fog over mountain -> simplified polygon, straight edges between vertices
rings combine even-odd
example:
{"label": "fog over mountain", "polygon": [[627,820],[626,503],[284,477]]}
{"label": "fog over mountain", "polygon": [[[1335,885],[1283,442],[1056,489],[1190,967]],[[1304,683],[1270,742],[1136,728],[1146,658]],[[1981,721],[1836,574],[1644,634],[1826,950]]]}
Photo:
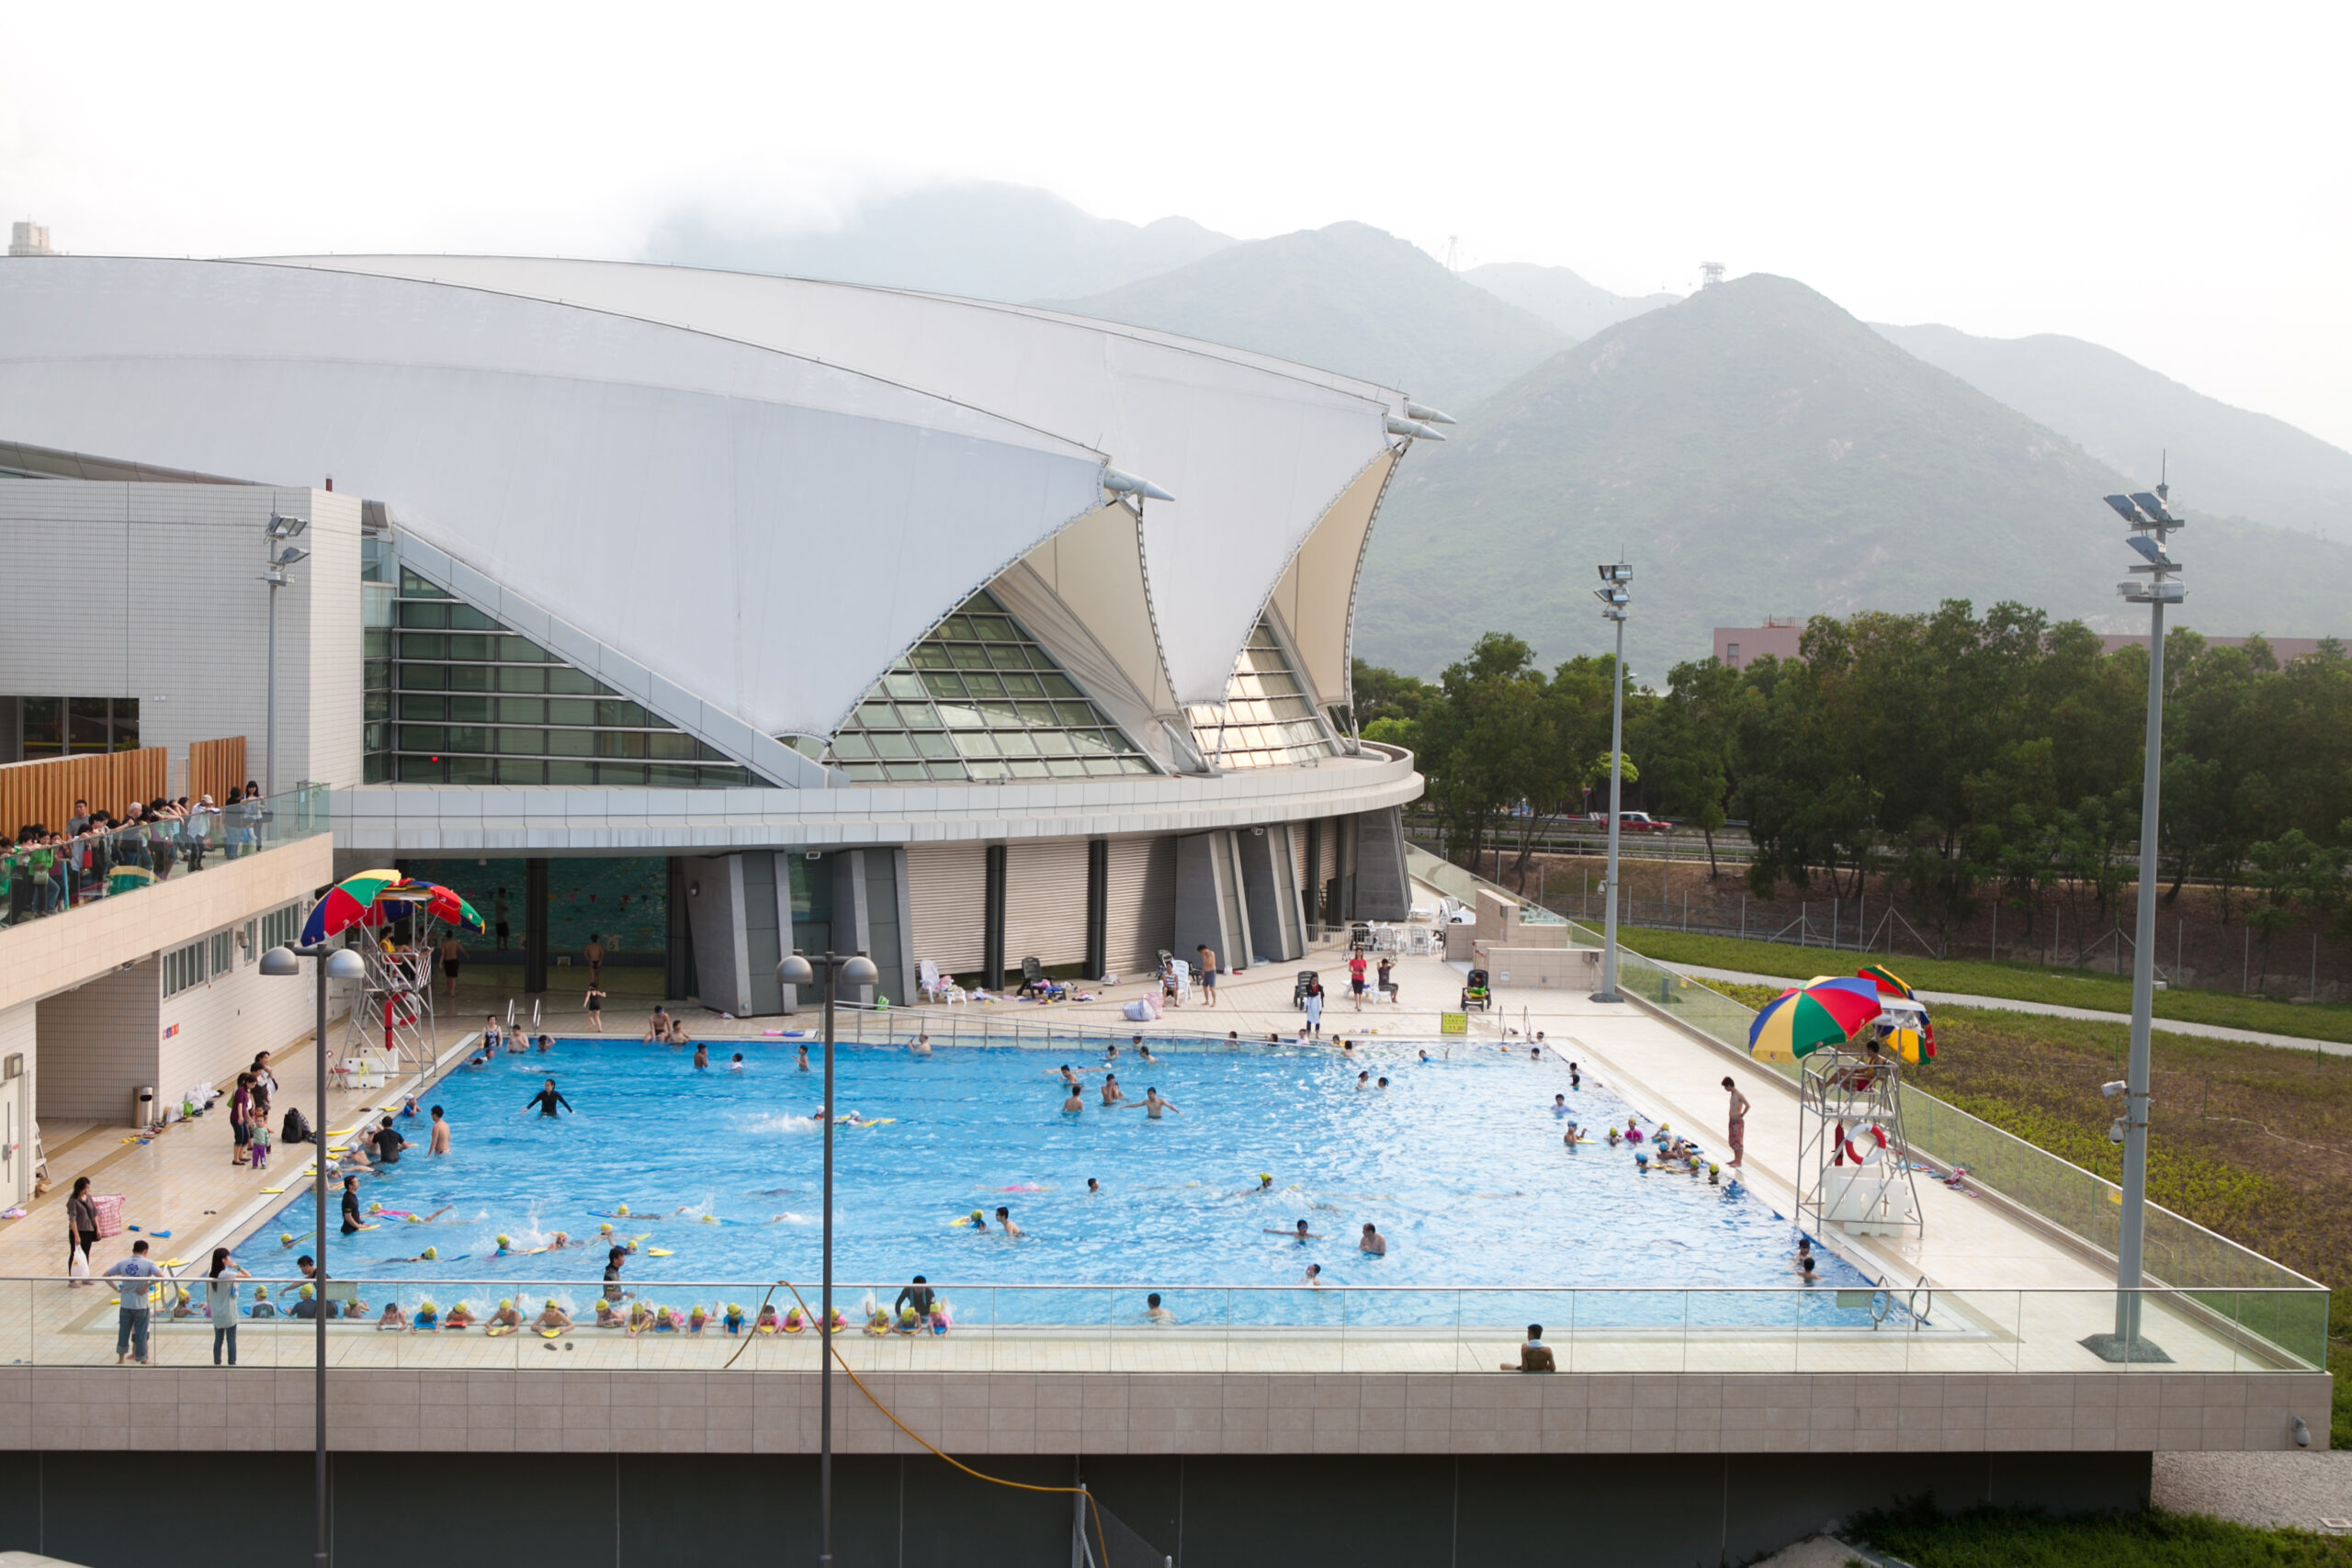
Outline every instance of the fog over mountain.
{"label": "fog over mountain", "polygon": [[1566,267],[1498,262],[1471,268],[1461,274],[1464,279],[1539,317],[1572,341],[1579,341],[1616,322],[1676,301],[1682,296],[1663,292],[1639,297],[1619,296],[1592,284]]}
{"label": "fog over mountain", "polygon": [[673,212],[647,238],[642,260],[917,289],[1012,302],[1095,293],[1184,265],[1235,243],[1187,219],[1170,216],[1143,226],[1093,216],[1045,190],[999,184],[939,185],[876,200],[856,209],[835,230],[785,228],[700,209]]}

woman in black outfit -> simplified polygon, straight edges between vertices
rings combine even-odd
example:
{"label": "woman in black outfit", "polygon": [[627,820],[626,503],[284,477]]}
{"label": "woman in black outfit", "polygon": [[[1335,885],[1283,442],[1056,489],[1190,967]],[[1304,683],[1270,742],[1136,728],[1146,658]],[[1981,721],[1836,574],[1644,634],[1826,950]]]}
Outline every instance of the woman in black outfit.
{"label": "woman in black outfit", "polygon": [[97,1218],[94,1201],[89,1194],[91,1180],[87,1175],[76,1178],[68,1201],[69,1244],[68,1269],[77,1245],[86,1261],[94,1254],[95,1247],[99,1238]]}

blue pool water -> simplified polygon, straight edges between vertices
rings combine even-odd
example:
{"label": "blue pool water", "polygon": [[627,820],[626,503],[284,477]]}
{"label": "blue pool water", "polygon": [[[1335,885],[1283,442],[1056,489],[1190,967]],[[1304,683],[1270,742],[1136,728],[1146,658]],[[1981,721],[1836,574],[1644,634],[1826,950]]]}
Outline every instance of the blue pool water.
{"label": "blue pool water", "polygon": [[[1737,1185],[1637,1171],[1629,1149],[1565,1150],[1551,1104],[1563,1092],[1588,1130],[1623,1125],[1633,1109],[1590,1075],[1572,1092],[1566,1064],[1469,1048],[1374,1043],[1352,1062],[1328,1049],[1171,1044],[1151,1066],[1126,1053],[1113,1070],[1136,1102],[1153,1085],[1180,1109],[1161,1119],[1101,1109],[1102,1045],[943,1047],[927,1058],[881,1045],[839,1047],[836,1105],[882,1125],[836,1129],[836,1278],[875,1284],[919,1272],[962,1287],[1095,1284],[1294,1286],[1313,1260],[1329,1286],[1662,1287],[1586,1308],[1679,1322],[1689,1309],[1679,1286],[1791,1287],[1794,1227]],[[598,1279],[602,1246],[494,1258],[499,1234],[532,1249],[559,1231],[593,1242],[602,1223],[641,1241],[624,1275],[633,1287],[676,1281],[814,1280],[819,1266],[820,1077],[796,1071],[794,1041],[715,1043],[708,1071],[692,1068],[690,1050],[609,1039],[560,1041],[554,1052],[450,1071],[424,1099],[447,1110],[454,1152],[428,1159],[424,1118],[397,1123],[414,1147],[390,1175],[361,1178],[362,1201],[442,1218],[330,1238],[337,1275],[403,1281]],[[312,1236],[306,1195],[259,1224],[240,1258],[262,1276],[286,1276]],[[1452,1307],[1419,1294],[1349,1310],[1432,1322]],[[1789,1301],[1758,1296],[1710,1306],[1713,1317],[1787,1318]],[[548,1073],[578,1112],[549,1122],[525,1108]],[[1083,1068],[1085,1111],[1066,1115],[1055,1067]],[[1834,1254],[1823,1257],[1823,1284],[1866,1288],[1866,1279]],[[1363,1257],[1355,1245],[1367,1220],[1389,1240],[1385,1258]],[[1265,1320],[1275,1297],[1230,1307],[1235,1321]],[[1011,1240],[992,1228],[1001,1204],[1026,1234]],[[977,1208],[989,1212],[989,1235],[953,1223]],[[1809,1294],[1805,1320],[1834,1311],[1825,1290]],[[1360,1069],[1392,1080],[1387,1091],[1357,1089]],[[1287,1234],[1302,1217],[1319,1239],[1303,1247]]]}

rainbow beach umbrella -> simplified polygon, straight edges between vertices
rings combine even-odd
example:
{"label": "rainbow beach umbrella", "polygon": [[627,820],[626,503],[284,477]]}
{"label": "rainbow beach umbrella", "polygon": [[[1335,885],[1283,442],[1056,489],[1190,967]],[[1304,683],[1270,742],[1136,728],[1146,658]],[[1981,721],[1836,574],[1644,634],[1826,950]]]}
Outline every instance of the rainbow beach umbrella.
{"label": "rainbow beach umbrella", "polygon": [[302,945],[313,945],[355,926],[383,924],[384,916],[377,908],[384,892],[405,880],[397,870],[380,869],[360,873],[337,885],[313,908],[303,927],[300,939]]}
{"label": "rainbow beach umbrella", "polygon": [[[1912,1066],[1935,1058],[1937,1050],[1932,1025],[1923,1004],[1889,1020],[1894,1025],[1887,1041],[1900,1059]],[[1914,987],[1883,965],[1870,964],[1857,972],[1857,977],[1876,984],[1883,997],[1894,997],[1917,1004]]]}
{"label": "rainbow beach umbrella", "polygon": [[1882,1007],[1875,984],[1859,979],[1820,979],[1785,992],[1759,1012],[1749,1029],[1751,1056],[1762,1062],[1781,1062],[1800,1059],[1821,1048],[1846,1043],[1881,1012]]}
{"label": "rainbow beach umbrella", "polygon": [[380,894],[379,899],[402,902],[421,909],[428,918],[479,931],[484,929],[482,919],[470,904],[452,889],[441,885],[404,881]]}

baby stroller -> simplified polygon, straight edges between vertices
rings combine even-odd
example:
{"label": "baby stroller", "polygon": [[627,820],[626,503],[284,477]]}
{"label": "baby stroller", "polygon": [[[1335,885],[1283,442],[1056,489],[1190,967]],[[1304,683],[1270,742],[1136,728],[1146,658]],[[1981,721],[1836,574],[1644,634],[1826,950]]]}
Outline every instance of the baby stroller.
{"label": "baby stroller", "polygon": [[1297,973],[1295,983],[1293,1004],[1295,1010],[1305,1010],[1310,987],[1317,979],[1319,971],[1305,970]]}
{"label": "baby stroller", "polygon": [[1462,993],[1462,1010],[1465,1011],[1474,1006],[1483,1011],[1490,1010],[1492,1001],[1488,973],[1483,969],[1474,968],[1468,972]]}

